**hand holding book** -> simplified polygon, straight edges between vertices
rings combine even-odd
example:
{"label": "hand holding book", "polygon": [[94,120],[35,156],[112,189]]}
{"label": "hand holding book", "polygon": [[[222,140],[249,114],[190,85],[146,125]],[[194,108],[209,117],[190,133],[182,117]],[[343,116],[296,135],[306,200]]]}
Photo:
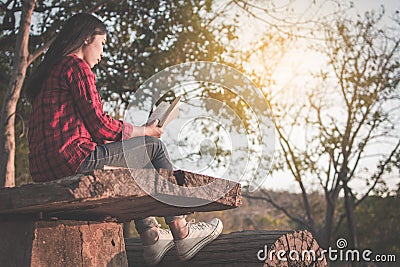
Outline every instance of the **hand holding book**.
{"label": "hand holding book", "polygon": [[161,102],[151,114],[147,121],[147,123],[151,123],[155,120],[159,120],[157,126],[161,128],[163,128],[179,115],[179,102],[181,98],[181,96],[180,96],[176,98],[170,103],[166,102]]}
{"label": "hand holding book", "polygon": [[158,138],[160,138],[163,133],[163,128],[160,128],[158,125],[159,121],[157,119],[150,122],[144,127],[144,136],[152,136]]}

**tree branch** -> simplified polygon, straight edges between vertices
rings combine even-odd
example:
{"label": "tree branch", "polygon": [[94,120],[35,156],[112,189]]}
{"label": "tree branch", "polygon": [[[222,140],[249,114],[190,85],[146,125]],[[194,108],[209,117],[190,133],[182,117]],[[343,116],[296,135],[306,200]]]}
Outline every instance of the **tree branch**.
{"label": "tree branch", "polygon": [[364,195],[365,196],[361,197],[358,201],[356,201],[354,206],[357,207],[361,202],[365,200],[376,186],[384,173],[387,165],[389,164],[396,155],[397,151],[398,152],[400,145],[400,138],[397,144],[393,150],[391,152],[388,158],[382,163],[378,166],[378,172],[373,176],[374,182],[373,184]]}
{"label": "tree branch", "polygon": [[[34,61],[48,49],[55,38],[54,36],[55,32],[55,29],[51,29],[46,33],[53,37],[49,40],[43,45],[30,54],[28,61],[28,65],[29,65]],[[85,12],[89,13],[93,13],[97,11],[102,7],[109,2],[111,2],[114,0],[104,0],[97,3]]]}
{"label": "tree branch", "polygon": [[285,208],[274,201],[269,194],[265,190],[261,190],[265,197],[260,196],[256,196],[250,195],[246,193],[242,193],[243,196],[247,198],[253,199],[266,201],[276,208],[278,210],[284,213],[288,218],[297,223],[304,226],[309,227],[309,224],[300,217],[296,216],[292,214]]}

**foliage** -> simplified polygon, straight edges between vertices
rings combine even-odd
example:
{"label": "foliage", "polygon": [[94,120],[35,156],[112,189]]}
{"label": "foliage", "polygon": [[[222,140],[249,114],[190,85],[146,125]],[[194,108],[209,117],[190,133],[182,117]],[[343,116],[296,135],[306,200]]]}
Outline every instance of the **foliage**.
{"label": "foliage", "polygon": [[[400,201],[399,196],[390,196],[386,197],[370,196],[356,208],[355,213],[357,220],[356,228],[359,236],[360,246],[361,249],[371,249],[374,253],[383,254],[395,254],[400,256],[400,245],[398,235],[400,232],[400,219],[398,215],[400,211]],[[345,226],[340,227],[338,233],[334,236],[337,238],[348,238],[348,231]]]}
{"label": "foliage", "polygon": [[100,65],[99,85],[102,89],[103,96],[109,101],[112,93],[117,93],[126,104],[130,100],[129,96],[147,79],[158,71],[170,66],[189,61],[207,60],[218,61],[224,49],[218,41],[218,33],[223,30],[224,26],[220,28],[214,28],[207,26],[207,22],[200,14],[206,11],[208,2],[202,1],[124,1],[116,3],[111,2],[98,12],[99,16],[104,18],[110,29],[109,38],[106,48],[107,53],[105,63]]}

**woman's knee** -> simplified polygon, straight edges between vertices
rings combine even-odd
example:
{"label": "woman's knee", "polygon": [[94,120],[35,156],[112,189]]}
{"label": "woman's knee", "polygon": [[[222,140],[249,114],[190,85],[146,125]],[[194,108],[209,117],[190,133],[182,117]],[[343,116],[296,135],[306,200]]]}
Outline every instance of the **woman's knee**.
{"label": "woman's knee", "polygon": [[167,153],[165,145],[160,139],[155,137],[149,136],[141,136],[139,137],[135,137],[124,141],[122,141],[126,143],[123,145],[125,154],[126,153],[133,154],[133,156],[142,155],[142,154],[147,152],[148,155],[152,155],[155,156],[161,154],[165,154]]}
{"label": "woman's knee", "polygon": [[130,149],[131,147],[133,148],[143,146],[150,144],[152,145],[155,144],[160,144],[163,142],[159,139],[151,136],[138,136],[136,137],[135,137],[122,141],[124,148]]}
{"label": "woman's knee", "polygon": [[145,144],[148,145],[159,147],[164,147],[164,143],[158,138],[151,136],[145,136],[144,139]]}
{"label": "woman's knee", "polygon": [[152,136],[144,136],[144,140],[147,142],[154,143],[158,143],[162,142],[160,139]]}

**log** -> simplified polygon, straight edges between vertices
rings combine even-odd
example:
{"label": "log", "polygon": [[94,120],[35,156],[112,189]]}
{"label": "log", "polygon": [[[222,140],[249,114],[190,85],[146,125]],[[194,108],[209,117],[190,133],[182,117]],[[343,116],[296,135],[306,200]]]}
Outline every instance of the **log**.
{"label": "log", "polygon": [[268,251],[264,267],[270,267],[277,266],[281,267],[298,266],[308,266],[323,267],[328,266],[326,257],[325,256],[325,251],[319,245],[310,232],[306,231],[296,231],[298,232],[289,233],[282,236],[274,242]]}
{"label": "log", "polygon": [[240,183],[184,171],[179,171],[140,169],[118,169],[116,170],[97,170],[92,173],[65,178],[49,182],[24,185],[19,187],[0,189],[0,221],[5,218],[24,219],[50,219],[54,218],[63,219],[127,222],[138,217],[175,215],[186,214],[193,212],[211,211],[235,208],[241,205],[241,190]]}
{"label": "log", "polygon": [[69,221],[4,221],[0,223],[0,234],[1,238],[0,247],[0,260],[1,266],[35,267],[48,266],[56,267],[71,266],[81,266],[96,267],[100,266],[109,267],[124,267],[128,265],[125,248],[122,228],[120,224],[109,222],[109,223]]}
{"label": "log", "polygon": [[[177,259],[175,248],[171,249],[165,256],[158,266],[179,266],[183,267],[206,266],[237,266],[237,267],[250,266],[327,266],[326,260],[323,254],[321,255],[322,250],[309,231],[242,231],[222,235],[201,250],[194,258],[187,262],[181,262]],[[288,262],[283,261],[277,262],[277,258],[275,254],[270,252],[274,249],[277,251],[284,248],[286,252],[288,249],[298,251],[301,256],[302,251],[313,248],[321,259],[318,261],[311,261],[299,259],[298,261],[293,260]],[[142,246],[139,239],[131,238],[127,238],[125,241],[128,263],[130,267],[146,266],[143,260],[142,253]],[[271,253],[271,260],[268,258]]]}

